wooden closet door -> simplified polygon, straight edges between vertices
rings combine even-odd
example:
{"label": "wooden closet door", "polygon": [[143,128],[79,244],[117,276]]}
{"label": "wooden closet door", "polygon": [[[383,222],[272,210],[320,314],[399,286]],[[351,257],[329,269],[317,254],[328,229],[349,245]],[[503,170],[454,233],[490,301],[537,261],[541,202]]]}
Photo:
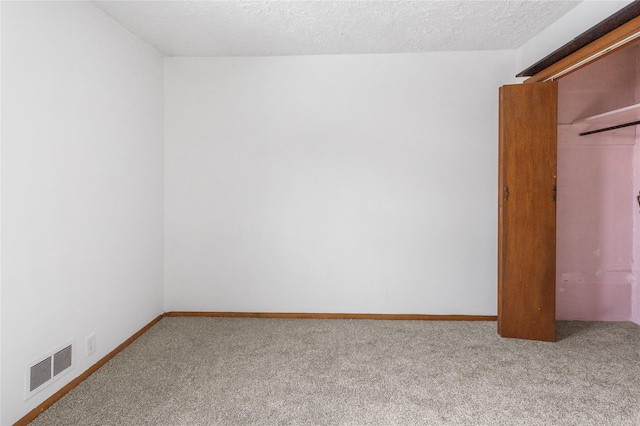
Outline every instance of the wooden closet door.
{"label": "wooden closet door", "polygon": [[500,89],[499,118],[499,204],[498,249],[498,333],[504,337],[549,341],[555,341],[555,268],[556,208],[555,204],[557,141],[557,82],[502,86]]}

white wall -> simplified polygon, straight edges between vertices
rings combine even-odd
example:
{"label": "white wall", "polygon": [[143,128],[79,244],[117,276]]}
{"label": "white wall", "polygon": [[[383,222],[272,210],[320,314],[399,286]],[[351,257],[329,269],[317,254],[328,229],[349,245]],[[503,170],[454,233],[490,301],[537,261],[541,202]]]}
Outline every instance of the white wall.
{"label": "white wall", "polygon": [[532,65],[592,27],[632,2],[634,0],[584,0],[574,8],[551,25],[524,44],[517,52],[518,56],[517,63],[518,72]]}
{"label": "white wall", "polygon": [[492,52],[257,58],[165,58],[165,310],[462,314],[496,314],[497,88],[515,75],[514,51]]}
{"label": "white wall", "polygon": [[[2,2],[2,260],[2,425],[12,424],[162,312],[163,106],[163,58],[88,2]],[[74,371],[33,397],[23,402],[24,364],[75,336]],[[97,352],[88,359],[85,355],[85,337],[96,332]]]}

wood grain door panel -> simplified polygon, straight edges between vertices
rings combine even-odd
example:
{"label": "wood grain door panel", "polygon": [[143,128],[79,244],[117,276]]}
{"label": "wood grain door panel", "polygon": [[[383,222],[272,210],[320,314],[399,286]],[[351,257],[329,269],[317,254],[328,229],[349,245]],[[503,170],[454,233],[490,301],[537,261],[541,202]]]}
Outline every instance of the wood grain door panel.
{"label": "wood grain door panel", "polygon": [[499,199],[498,254],[498,333],[504,337],[549,341],[555,341],[555,260],[556,215],[555,198],[557,145],[557,82],[521,85],[508,85],[500,88],[499,142]]}

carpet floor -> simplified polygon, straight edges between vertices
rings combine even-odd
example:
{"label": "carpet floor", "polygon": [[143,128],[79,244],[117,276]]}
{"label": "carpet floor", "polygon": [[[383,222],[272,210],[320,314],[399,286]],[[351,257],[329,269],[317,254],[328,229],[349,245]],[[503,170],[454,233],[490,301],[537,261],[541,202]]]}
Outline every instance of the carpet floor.
{"label": "carpet floor", "polygon": [[495,322],[476,322],[187,318],[163,318],[158,324],[32,422],[32,426],[57,425],[584,425],[640,425],[640,327],[632,323],[558,322],[558,342],[548,343],[499,338]]}

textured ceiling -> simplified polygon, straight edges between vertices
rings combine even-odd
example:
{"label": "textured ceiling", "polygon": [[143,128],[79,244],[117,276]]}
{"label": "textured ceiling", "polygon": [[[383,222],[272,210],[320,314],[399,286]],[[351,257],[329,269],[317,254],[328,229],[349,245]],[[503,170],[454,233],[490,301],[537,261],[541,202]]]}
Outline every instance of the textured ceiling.
{"label": "textured ceiling", "polygon": [[577,5],[580,1],[519,0],[487,1],[296,1],[94,1],[96,5],[132,32],[167,56],[254,56],[342,54],[514,49],[519,47],[540,31]]}

